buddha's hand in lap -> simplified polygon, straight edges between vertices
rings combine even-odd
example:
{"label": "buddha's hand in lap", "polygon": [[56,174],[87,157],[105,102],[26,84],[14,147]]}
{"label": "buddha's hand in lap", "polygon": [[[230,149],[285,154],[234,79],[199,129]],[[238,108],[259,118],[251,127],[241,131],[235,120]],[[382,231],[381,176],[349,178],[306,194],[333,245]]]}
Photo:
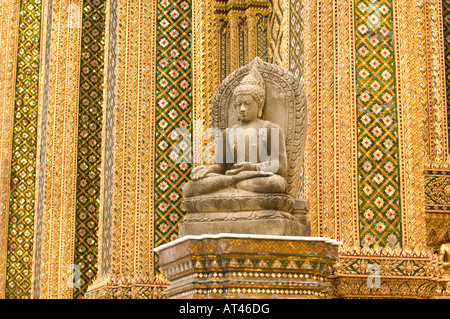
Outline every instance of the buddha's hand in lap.
{"label": "buddha's hand in lap", "polygon": [[236,175],[241,172],[248,171],[258,171],[257,167],[254,163],[246,162],[241,162],[243,163],[238,163],[233,165],[230,170],[229,170],[224,174],[229,175]]}
{"label": "buddha's hand in lap", "polygon": [[192,180],[199,180],[205,177],[206,177],[207,174],[213,172],[213,167],[211,166],[199,166],[195,168],[194,167],[192,174]]}
{"label": "buddha's hand in lap", "polygon": [[232,176],[236,183],[237,182],[241,181],[258,177],[266,177],[271,176],[274,174],[272,172],[268,172],[257,170],[257,166],[255,164],[251,163],[241,163],[233,165],[232,169],[226,172],[226,175],[231,176]]}

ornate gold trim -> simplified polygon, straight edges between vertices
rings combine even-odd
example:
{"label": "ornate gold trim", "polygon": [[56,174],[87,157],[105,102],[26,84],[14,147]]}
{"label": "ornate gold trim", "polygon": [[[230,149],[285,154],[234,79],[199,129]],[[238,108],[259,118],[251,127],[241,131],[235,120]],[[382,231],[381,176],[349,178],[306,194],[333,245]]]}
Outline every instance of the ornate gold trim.
{"label": "ornate gold trim", "polygon": [[40,275],[40,265],[37,265],[41,260],[36,258],[40,251],[38,253],[38,239],[41,238],[41,229],[40,227],[42,220],[39,221],[39,202],[43,195],[38,191],[45,188],[40,184],[45,182],[41,180],[41,175],[43,168],[40,160],[42,151],[43,135],[42,131],[44,118],[44,98],[48,93],[46,83],[49,82],[48,75],[50,71],[46,69],[49,64],[48,48],[51,35],[49,28],[49,19],[51,15],[49,11],[49,4],[52,0],[44,0],[42,3],[41,26],[41,45],[40,49],[41,55],[40,61],[39,92],[38,102],[37,133],[36,160],[35,205],[34,209],[35,213],[35,219],[33,239],[35,244],[33,246],[32,280],[31,295],[34,299],[38,295],[39,291],[35,295],[36,285],[39,285]]}
{"label": "ornate gold trim", "polygon": [[203,136],[212,125],[211,118],[211,106],[215,91],[219,84],[220,71],[219,64],[220,51],[219,34],[221,23],[217,23],[218,20],[214,12],[216,8],[216,1],[193,0],[192,7],[192,28],[193,32],[192,41],[193,50],[192,65],[193,82],[192,86],[193,108],[193,121],[192,125],[193,129],[194,153],[194,165],[202,164],[203,160],[202,155],[208,141],[203,141]]}
{"label": "ornate gold trim", "polygon": [[336,116],[335,111],[336,106],[335,102],[336,78],[337,76],[335,66],[336,60],[335,49],[335,30],[333,8],[333,1],[327,0],[320,0],[318,3],[317,17],[318,21],[318,42],[317,71],[317,101],[318,149],[317,160],[318,170],[317,209],[318,221],[317,225],[318,229],[317,234],[321,236],[336,238],[335,221],[335,183],[335,164],[337,153],[335,147]]}
{"label": "ornate gold trim", "polygon": [[[55,57],[49,77],[48,127],[47,136],[45,183],[43,198],[44,204],[42,219],[42,240],[40,284],[37,288],[41,298],[71,298],[73,294],[72,288],[67,285],[68,276],[72,275],[71,266],[73,262],[74,236],[76,201],[77,131],[78,125],[79,79],[80,56],[81,42],[81,28],[70,28],[68,23],[69,13],[66,2],[53,3],[53,31],[51,37],[51,56]],[[82,0],[75,0],[70,3],[81,7]]]}
{"label": "ornate gold trim", "polygon": [[17,61],[17,52],[19,25],[20,5],[20,0],[2,0],[0,3],[0,20],[3,21],[0,30],[0,71],[0,105],[0,190],[0,299],[4,299],[6,290],[6,271],[7,245],[9,218],[10,184],[13,126],[15,98],[16,69]]}
{"label": "ornate gold trim", "polygon": [[424,32],[421,36],[424,46],[422,50],[427,56],[427,60],[425,58],[423,67],[427,66],[428,78],[426,85],[428,89],[428,122],[429,124],[428,131],[430,135],[429,140],[429,158],[433,166],[439,166],[448,162],[449,158],[448,133],[446,93],[444,44],[442,2],[434,0],[425,1],[424,4]]}
{"label": "ornate gold trim", "polygon": [[[107,203],[105,193],[101,197],[102,204],[100,214],[99,234],[104,235],[105,231],[110,233],[109,256],[103,253],[105,238],[100,239],[99,270],[97,278],[87,291],[86,297],[97,296],[97,294],[109,294],[108,289],[113,285],[116,292],[126,289],[129,281],[138,282],[140,287],[151,287],[154,270],[153,255],[154,242],[153,231],[154,210],[153,206],[155,145],[154,140],[155,128],[154,117],[156,75],[156,37],[157,3],[151,0],[140,0],[135,3],[123,0],[117,0],[117,11],[113,16],[118,18],[113,24],[110,20],[112,13],[112,0],[107,5],[108,28],[116,27],[115,55],[116,63],[115,70],[107,70],[108,74],[114,71],[115,81],[114,92],[109,92],[109,88],[105,86],[105,94],[107,98],[114,97],[114,118],[108,120],[114,123],[114,136],[106,137],[107,127],[103,128],[103,150],[109,137],[113,139],[112,180],[112,192],[111,203]],[[111,205],[110,214],[110,229],[104,229],[106,226],[103,221],[106,205]],[[109,56],[112,45],[108,42],[106,55]],[[105,256],[109,259],[110,265],[104,268]],[[106,42],[110,41],[109,34],[113,31],[109,28]],[[106,100],[105,107],[111,105]],[[142,296],[139,292],[135,297]],[[119,283],[116,288],[113,283]],[[108,110],[103,109],[106,115]],[[103,170],[102,177],[106,175]],[[121,280],[116,278],[126,278]]]}
{"label": "ornate gold trim", "polygon": [[317,3],[315,0],[305,3],[304,28],[305,35],[304,40],[304,53],[305,68],[304,66],[305,92],[307,97],[308,113],[308,131],[305,154],[304,167],[304,183],[305,197],[310,200],[310,204],[311,226],[312,236],[318,236],[317,223],[318,218],[317,209],[317,134],[317,112],[315,107],[317,102],[317,89],[316,85],[317,69],[317,54],[318,49],[316,44],[317,38]]}
{"label": "ornate gold trim", "polygon": [[349,1],[342,3],[335,3],[334,9],[336,58],[335,59],[335,89],[335,110],[337,120],[335,126],[335,148],[336,152],[335,169],[335,232],[326,235],[344,241],[346,245],[358,245],[359,232],[357,220],[358,213],[357,190],[357,162],[356,151],[357,147],[356,118],[356,94],[354,50],[355,46],[354,39],[354,1]]}
{"label": "ornate gold trim", "polygon": [[423,1],[413,2],[404,2],[394,1],[394,20],[395,30],[394,34],[396,46],[396,60],[397,70],[396,75],[398,102],[399,141],[400,169],[400,183],[402,218],[403,248],[413,247],[422,242],[426,242],[425,214],[424,209],[424,192],[423,188],[424,182],[423,172],[424,160],[428,157],[421,131],[425,131],[425,112],[427,103],[426,78],[426,56],[424,35],[426,31],[424,23],[425,19]]}

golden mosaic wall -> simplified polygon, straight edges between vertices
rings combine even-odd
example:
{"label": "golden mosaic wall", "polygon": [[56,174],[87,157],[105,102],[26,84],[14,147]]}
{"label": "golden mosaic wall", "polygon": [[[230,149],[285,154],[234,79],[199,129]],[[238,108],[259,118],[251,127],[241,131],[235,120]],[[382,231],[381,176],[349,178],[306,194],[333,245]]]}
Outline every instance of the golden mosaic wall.
{"label": "golden mosaic wall", "polygon": [[[193,134],[193,165],[203,162],[203,134],[211,127],[210,109],[215,90],[224,76],[257,55],[291,70],[300,79],[308,98],[308,139],[300,196],[311,199],[312,235],[330,237],[344,242],[335,274],[335,297],[431,297],[439,270],[431,252],[448,239],[450,197],[448,187],[449,164],[447,92],[446,81],[447,1],[347,0],[315,0],[307,2],[289,0],[251,1],[151,0],[17,0],[0,2],[0,38],[0,226],[0,298],[75,298],[84,297],[95,298],[160,298],[167,283],[160,275],[155,247],[177,238],[177,226],[184,213],[180,208],[182,184],[190,178],[191,166],[173,162],[170,147],[181,142],[179,132]],[[380,289],[366,289],[369,265],[379,265],[382,281]],[[74,278],[74,266],[81,266],[81,287],[76,289],[67,283]],[[30,114],[19,102],[29,95]],[[79,17],[80,27],[70,27],[74,14]],[[19,230],[28,237],[22,240]]]}
{"label": "golden mosaic wall", "polygon": [[[343,241],[342,262],[347,264],[346,259],[362,261],[370,258],[372,263],[381,264],[381,260],[389,260],[400,265],[403,261],[418,271],[435,267],[432,251],[423,244],[426,240],[425,200],[423,168],[432,163],[445,163],[447,159],[445,108],[443,104],[442,29],[439,25],[442,14],[438,2],[359,1],[314,1],[306,3],[272,0],[272,14],[269,25],[269,60],[292,69],[303,68],[302,82],[308,96],[309,108],[309,127],[302,194],[310,199],[313,235],[330,237]],[[351,268],[337,268],[336,279],[338,289],[334,294],[340,297],[364,295],[389,297],[387,288],[362,293],[352,289],[368,278],[367,268],[361,273]],[[385,284],[393,290],[408,282],[414,288],[413,273],[394,273],[386,268],[380,275],[386,278]],[[434,289],[432,270],[423,279],[428,284],[426,292],[412,289],[396,293],[391,296],[411,295],[425,297]],[[217,46],[220,31],[218,36],[211,35],[212,47]],[[198,108],[196,113],[207,118],[208,110]],[[206,83],[198,78],[193,85],[204,88]],[[291,28],[286,28],[286,23],[281,27],[281,21],[291,21]],[[295,46],[300,37],[303,46]],[[296,33],[296,28],[302,28],[304,32]],[[217,54],[231,54],[225,50]]]}

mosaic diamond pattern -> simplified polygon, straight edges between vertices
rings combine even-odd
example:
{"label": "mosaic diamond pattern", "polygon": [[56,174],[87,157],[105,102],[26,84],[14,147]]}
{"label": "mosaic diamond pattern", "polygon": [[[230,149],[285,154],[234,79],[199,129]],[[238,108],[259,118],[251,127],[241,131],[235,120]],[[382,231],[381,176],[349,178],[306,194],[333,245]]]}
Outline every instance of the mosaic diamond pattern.
{"label": "mosaic diamond pattern", "polygon": [[366,1],[356,1],[355,5],[356,65],[358,133],[358,168],[359,200],[359,222],[361,246],[365,244],[371,246],[377,243],[381,246],[401,244],[401,215],[399,185],[398,131],[396,111],[395,69],[392,12],[392,4],[388,1]]}
{"label": "mosaic diamond pattern", "polygon": [[240,67],[245,65],[246,63],[246,53],[247,55],[246,48],[246,38],[247,34],[246,29],[246,24],[244,20],[241,20],[238,26],[239,42],[239,65]]}
{"label": "mosaic diamond pattern", "polygon": [[31,298],[32,257],[33,249],[35,188],[36,168],[36,154],[38,91],[40,46],[40,38],[41,0],[23,0],[20,9],[17,66],[14,127],[12,149],[11,188],[8,234],[8,247],[6,283],[6,298],[14,299],[25,298]]}
{"label": "mosaic diamond pattern", "polygon": [[446,85],[447,107],[447,112],[448,128],[449,132],[448,136],[449,140],[449,147],[450,145],[450,0],[442,0],[443,20],[444,43],[445,51],[445,65]]}
{"label": "mosaic diamond pattern", "polygon": [[268,48],[267,29],[268,17],[265,17],[261,15],[257,15],[258,19],[257,28],[257,56],[261,58],[264,61],[268,61]]}
{"label": "mosaic diamond pattern", "polygon": [[301,35],[301,31],[303,27],[303,22],[302,18],[303,12],[303,6],[300,0],[291,0],[290,3],[291,7],[290,12],[291,12],[290,23],[290,34],[291,38],[290,49],[289,56],[290,54],[290,63],[289,70],[297,77],[302,76],[303,64],[303,43]]}
{"label": "mosaic diamond pattern", "polygon": [[81,288],[74,288],[74,298],[82,298],[97,271],[98,216],[99,212],[100,186],[101,144],[103,78],[105,17],[106,0],[84,0],[83,5],[83,12],[81,45],[82,49],[81,54],[80,93],[78,138],[77,179],[77,205],[76,218],[74,264],[79,265],[81,272]]}
{"label": "mosaic diamond pattern", "polygon": [[[192,166],[189,156],[191,152],[190,140],[192,100],[191,91],[191,1],[175,1],[163,0],[158,2],[157,35],[157,62],[156,105],[156,150],[155,175],[155,247],[167,243],[177,238],[178,232],[178,225],[186,213],[180,208],[182,198],[182,186],[189,180]],[[158,268],[158,260],[154,263]]]}

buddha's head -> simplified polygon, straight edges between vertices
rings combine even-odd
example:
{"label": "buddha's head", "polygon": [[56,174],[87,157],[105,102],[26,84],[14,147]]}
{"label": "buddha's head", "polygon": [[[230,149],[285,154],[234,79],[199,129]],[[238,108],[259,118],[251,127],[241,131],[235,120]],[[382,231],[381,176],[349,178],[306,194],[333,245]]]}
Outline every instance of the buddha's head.
{"label": "buddha's head", "polygon": [[239,85],[234,89],[235,103],[235,107],[240,121],[246,123],[262,117],[263,110],[265,102],[265,89],[264,80],[256,67],[253,67],[248,75],[244,77]]}

